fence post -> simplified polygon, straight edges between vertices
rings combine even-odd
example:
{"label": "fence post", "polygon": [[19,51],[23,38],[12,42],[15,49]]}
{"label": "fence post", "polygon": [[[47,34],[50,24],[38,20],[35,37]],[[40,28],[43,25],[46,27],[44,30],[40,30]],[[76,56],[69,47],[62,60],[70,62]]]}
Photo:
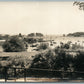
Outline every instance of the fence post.
{"label": "fence post", "polygon": [[26,69],[24,69],[24,82],[26,82]]}
{"label": "fence post", "polygon": [[16,68],[14,68],[14,73],[15,83],[16,81]]}
{"label": "fence post", "polygon": [[4,67],[5,71],[4,73],[5,77],[5,82],[7,82],[7,67]]}
{"label": "fence post", "polygon": [[65,72],[63,70],[62,77],[64,79]]}

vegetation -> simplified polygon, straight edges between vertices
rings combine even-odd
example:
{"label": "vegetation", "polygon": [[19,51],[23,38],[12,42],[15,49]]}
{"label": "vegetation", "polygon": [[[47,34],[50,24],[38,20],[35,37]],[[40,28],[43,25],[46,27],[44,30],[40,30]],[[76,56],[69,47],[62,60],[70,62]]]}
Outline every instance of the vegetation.
{"label": "vegetation", "polygon": [[49,50],[44,53],[41,53],[37,55],[36,55],[35,59],[34,59],[31,67],[38,68],[44,68],[49,69],[62,70],[63,69],[64,70],[68,70],[69,67],[70,69],[70,65],[73,65],[73,58],[70,54],[66,54],[66,52],[62,50],[61,49],[58,53],[56,50],[56,52],[53,50]]}
{"label": "vegetation", "polygon": [[41,37],[44,35],[41,33],[31,33],[27,35],[32,37],[36,36]]}
{"label": "vegetation", "polygon": [[26,38],[23,40],[30,44],[38,42],[37,41],[37,39],[35,38]]}
{"label": "vegetation", "polygon": [[16,36],[12,36],[12,37],[4,42],[3,47],[4,51],[7,52],[19,52],[27,50],[26,49],[24,42],[22,39],[18,39],[20,38]]}
{"label": "vegetation", "polygon": [[[9,70],[7,72],[8,76],[14,77],[14,71],[13,73],[14,69],[10,67],[18,68],[25,68],[23,67],[29,68],[31,65],[32,59],[33,61],[33,56],[37,54],[36,52],[17,52],[19,53],[15,52],[4,52],[0,54],[0,78],[3,78],[4,76],[4,69],[5,71],[4,67],[8,67],[10,68],[6,68]],[[21,75],[23,78],[24,74],[23,69],[17,69],[17,73],[16,71],[17,75],[18,76],[20,77]],[[1,69],[1,67],[2,67],[2,68]],[[29,77],[29,74],[28,75]]]}
{"label": "vegetation", "polygon": [[9,66],[14,67],[25,67],[29,68],[29,67],[31,63],[31,62],[27,56],[19,56],[15,55],[17,56],[9,57],[7,60],[9,63],[10,61]]}
{"label": "vegetation", "polygon": [[73,65],[73,57],[69,54],[65,54],[67,53],[63,50],[61,50],[57,53],[56,54],[57,56],[55,60],[55,64],[54,68],[58,70],[62,70],[67,71],[67,70],[73,68],[69,66],[72,65]]}
{"label": "vegetation", "polygon": [[84,64],[84,52],[80,51],[79,54],[78,53],[76,57],[75,55],[74,62],[74,69],[77,71],[84,71],[84,66],[83,68]]}
{"label": "vegetation", "polygon": [[84,2],[74,1],[73,5],[74,5],[78,6],[80,10],[84,10]]}
{"label": "vegetation", "polygon": [[[58,74],[59,77],[63,77],[63,73],[67,71],[68,72],[83,72],[84,70],[83,65],[84,67],[84,52],[82,51],[75,52],[76,54],[74,55],[68,52],[68,54],[67,51],[72,50],[80,49],[82,48],[83,50],[83,47],[76,43],[71,46],[72,41],[68,41],[67,43],[60,42],[60,46],[57,46],[55,49],[51,49],[49,48],[49,44],[45,42],[42,42],[43,40],[41,37],[40,40],[36,38],[32,37],[23,38],[25,37],[20,33],[21,34],[17,35],[12,36],[6,40],[4,44],[3,45],[4,50],[6,55],[7,56],[9,55],[9,52],[12,52],[10,56],[7,59],[7,57],[3,57],[3,59],[1,59],[2,57],[0,58],[1,62],[0,60],[0,67],[2,66],[17,67],[15,68],[20,67],[26,67],[27,69],[32,68],[43,69],[47,69],[52,70],[50,71],[40,71],[39,69],[39,72],[42,72],[42,74],[40,73],[38,73],[38,70],[31,70],[31,69],[27,71],[28,75],[31,74],[30,77],[32,74],[36,74],[38,77],[38,74],[41,76],[44,74],[46,77],[46,73],[47,74],[51,75],[51,73],[54,74],[55,78]],[[20,51],[25,51],[27,49],[28,45],[26,45],[26,42],[31,44],[29,45],[35,49],[41,50],[40,51],[36,52],[39,53],[38,54],[36,54],[32,55],[32,51],[30,56],[28,52],[26,52],[23,54],[21,53],[24,53]],[[80,75],[77,73],[72,74],[74,73],[71,74],[75,77],[83,77],[83,75]],[[19,70],[18,69],[17,74],[21,75],[21,74],[25,75],[24,74],[23,70]],[[16,52],[18,52],[17,55],[12,55]],[[1,72],[0,73],[4,71],[3,69],[0,69]],[[40,45],[35,42],[39,42],[41,43]],[[12,73],[13,72],[8,71],[9,72],[10,72],[11,75]],[[52,71],[53,70],[57,70],[57,73],[56,71]],[[69,77],[69,74],[66,76]],[[39,35],[37,34],[37,36],[41,36]],[[78,36],[80,35],[76,35],[74,36]],[[53,44],[55,43],[50,42]],[[27,54],[27,55],[24,54],[28,53]],[[6,59],[5,61],[3,60]],[[78,34],[77,32],[76,34]],[[33,53],[37,53],[35,52]],[[2,52],[1,55],[2,56]]]}
{"label": "vegetation", "polygon": [[[64,74],[61,72],[61,74],[59,71],[67,71],[72,72],[79,71],[78,73],[70,74],[67,73],[67,76],[67,77],[71,77],[73,78],[76,77],[74,78],[80,77],[84,77],[82,73],[79,73],[82,71],[84,71],[84,67],[83,69],[84,63],[84,52],[80,52],[74,57],[70,54],[68,53],[67,55],[66,51],[62,50],[56,48],[55,50],[49,50],[44,53],[37,54],[34,59],[32,63],[30,68],[36,68],[45,69],[58,70],[58,71],[59,72],[55,73],[53,70],[52,74],[54,74],[54,76],[58,74],[59,77],[64,77],[62,76],[66,75],[66,74]],[[47,72],[48,74],[48,71]]]}
{"label": "vegetation", "polygon": [[0,34],[0,40],[6,40],[11,37],[10,36],[10,35],[7,34],[5,35]]}
{"label": "vegetation", "polygon": [[77,44],[73,44],[72,47],[72,49],[76,49],[74,50],[79,49],[83,49],[83,46]]}
{"label": "vegetation", "polygon": [[61,43],[60,48],[67,49],[71,48],[70,47],[70,44],[69,43],[65,43],[65,44],[61,42],[60,45]]}
{"label": "vegetation", "polygon": [[[29,69],[30,68],[46,69],[53,70],[58,70],[58,72],[52,72],[52,75],[56,77],[56,76],[63,77],[63,73],[65,71],[84,71],[84,67],[83,69],[84,63],[84,58],[83,60],[84,56],[84,52],[78,52],[78,54],[75,54],[77,55],[73,57],[71,54],[67,53],[66,52],[66,51],[61,48],[57,48],[57,46],[54,50],[50,49],[35,55],[35,54],[31,56],[33,56],[35,57],[30,60],[30,56],[26,55],[28,56],[23,55],[23,57],[21,53],[21,55],[18,54],[14,56],[9,56],[11,57],[7,58],[6,62],[2,63],[0,63],[0,65],[6,64],[6,66],[15,67],[25,67]],[[51,73],[50,71],[46,71],[46,73],[42,71],[39,71],[40,72],[41,72],[43,73],[41,74],[39,73],[38,72],[38,71],[34,71],[30,70],[28,73],[28,76],[30,73],[30,76],[33,75],[37,74],[35,75],[40,76],[38,75],[42,76],[42,74],[45,75],[43,76],[47,76],[49,72],[50,77],[51,76],[52,78]],[[76,72],[75,74],[72,75],[76,77],[78,76],[79,77],[83,77],[82,75],[78,75]],[[17,75],[18,74],[20,75],[24,73],[22,71],[18,71]],[[66,76],[69,77],[69,75]],[[63,72],[59,72],[62,71],[63,71]]]}
{"label": "vegetation", "polygon": [[[28,34],[29,35],[25,38],[24,39],[25,41],[31,44],[34,43],[38,42],[42,42],[43,40],[42,36],[43,38],[43,34],[41,33],[32,33]],[[21,36],[20,33],[19,36]]]}
{"label": "vegetation", "polygon": [[39,50],[45,50],[49,48],[49,47],[48,43],[41,43],[38,47]]}
{"label": "vegetation", "polygon": [[54,67],[52,66],[54,62],[55,61],[53,61],[55,57],[54,55],[56,54],[51,50],[47,51],[45,52],[47,53],[40,53],[35,56],[35,58],[32,63],[31,68],[35,68],[48,69]]}
{"label": "vegetation", "polygon": [[66,36],[70,36],[79,37],[84,36],[84,32],[76,32],[74,33],[70,33]]}

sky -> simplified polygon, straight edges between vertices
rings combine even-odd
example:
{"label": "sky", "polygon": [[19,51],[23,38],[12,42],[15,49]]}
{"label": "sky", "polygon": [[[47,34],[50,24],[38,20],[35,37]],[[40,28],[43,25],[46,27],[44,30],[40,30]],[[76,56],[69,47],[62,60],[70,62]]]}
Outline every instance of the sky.
{"label": "sky", "polygon": [[77,6],[73,6],[73,2],[65,2],[67,1],[63,2],[61,1],[62,2],[57,1],[59,2],[54,1],[52,2],[48,1],[44,2],[44,1],[29,2],[25,1],[26,2],[20,1],[22,2],[0,2],[0,34],[16,34],[20,33],[24,34],[28,34],[33,32],[34,33],[39,32],[45,34],[66,34],[76,32],[84,32],[84,12],[83,10],[79,10]]}

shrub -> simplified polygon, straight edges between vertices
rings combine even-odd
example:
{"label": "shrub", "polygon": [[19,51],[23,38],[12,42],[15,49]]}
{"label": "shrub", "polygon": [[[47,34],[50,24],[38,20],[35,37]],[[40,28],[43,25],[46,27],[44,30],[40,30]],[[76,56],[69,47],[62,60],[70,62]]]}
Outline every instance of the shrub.
{"label": "shrub", "polygon": [[67,49],[71,48],[70,47],[70,44],[67,43],[63,44],[65,43],[61,43],[60,48]]}
{"label": "shrub", "polygon": [[15,55],[17,56],[10,56],[7,60],[9,63],[10,61],[10,66],[13,67],[13,66],[16,67],[25,67],[29,68],[29,67],[31,63],[31,59],[30,62],[28,57],[24,55],[25,56],[18,55],[20,56]]}
{"label": "shrub", "polygon": [[39,38],[38,41],[39,42],[43,42],[43,38]]}
{"label": "shrub", "polygon": [[31,67],[36,68],[47,69],[51,68],[52,70],[54,62],[55,60],[54,61],[55,57],[55,53],[51,50],[49,50],[43,53],[40,53],[36,55],[32,63]]}
{"label": "shrub", "polygon": [[71,68],[70,64],[71,65],[73,66],[73,57],[69,54],[65,54],[67,53],[63,50],[59,50],[59,52],[55,52],[57,55],[55,61],[55,63],[54,68],[58,70],[59,70],[63,69],[64,71],[69,69],[68,68],[72,69]]}
{"label": "shrub", "polygon": [[72,49],[83,49],[83,46],[77,44],[73,44],[72,47]]}
{"label": "shrub", "polygon": [[4,42],[3,46],[2,46],[5,52],[18,52],[25,51],[26,50],[25,45],[23,40],[16,36],[12,36],[12,37]]}
{"label": "shrub", "polygon": [[40,49],[44,50],[48,49],[49,46],[48,43],[41,43],[38,47],[39,50],[42,50]]}
{"label": "shrub", "polygon": [[83,68],[84,64],[84,52],[79,52],[79,55],[78,53],[76,57],[75,55],[74,62],[74,69],[77,71],[84,71],[84,66]]}
{"label": "shrub", "polygon": [[32,44],[32,43],[36,43],[37,41],[37,39],[35,38],[30,37],[32,38],[25,38],[24,40],[29,43]]}
{"label": "shrub", "polygon": [[69,54],[65,54],[67,53],[63,50],[60,50],[56,52],[53,50],[47,50],[47,51],[43,53],[38,53],[40,54],[36,55],[35,59],[33,61],[32,67],[39,68],[45,68],[50,69],[63,70],[61,69],[66,70],[74,68],[72,67],[73,65],[73,57]]}
{"label": "shrub", "polygon": [[36,36],[41,37],[44,35],[41,33],[31,33],[27,35],[32,37]]}

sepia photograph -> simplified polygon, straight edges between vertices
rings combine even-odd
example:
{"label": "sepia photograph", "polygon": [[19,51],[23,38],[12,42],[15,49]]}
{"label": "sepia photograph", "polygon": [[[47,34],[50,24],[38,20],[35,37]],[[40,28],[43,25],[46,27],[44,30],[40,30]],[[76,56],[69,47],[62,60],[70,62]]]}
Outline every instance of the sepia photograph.
{"label": "sepia photograph", "polygon": [[31,0],[27,1],[28,0],[16,1],[10,1],[12,0],[6,1],[0,1],[0,81],[1,83],[6,82],[24,82],[35,82],[33,83],[39,82],[43,83],[44,82],[78,82],[76,83],[84,82],[84,2],[82,1],[38,1],[40,0],[35,1]]}

